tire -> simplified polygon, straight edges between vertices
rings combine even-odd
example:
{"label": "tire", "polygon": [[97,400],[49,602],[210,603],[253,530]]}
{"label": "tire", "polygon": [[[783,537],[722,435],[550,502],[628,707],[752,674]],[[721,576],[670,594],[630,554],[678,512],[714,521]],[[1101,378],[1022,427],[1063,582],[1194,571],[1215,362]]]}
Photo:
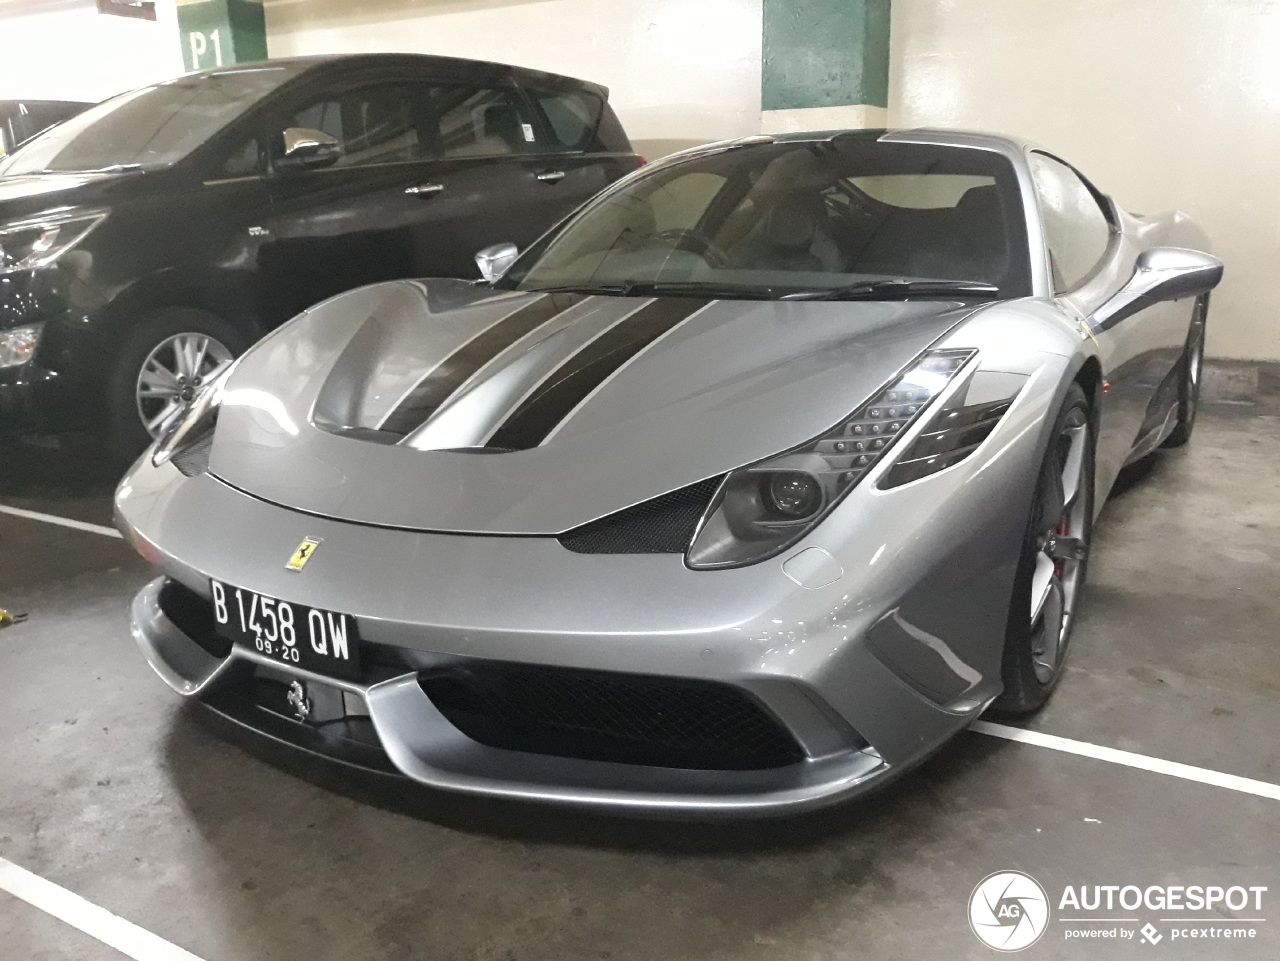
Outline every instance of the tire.
{"label": "tire", "polygon": [[1043,707],[1061,678],[1087,573],[1087,550],[1091,539],[1094,496],[1094,444],[1087,397],[1079,384],[1071,384],[1056,421],[1037,482],[1016,572],[1006,630],[1002,667],[1003,691],[991,706],[994,712],[1017,716],[1033,713]]}
{"label": "tire", "polygon": [[[160,425],[157,419],[164,410],[169,416],[190,401],[192,395],[224,365],[248,348],[247,338],[219,317],[204,311],[188,308],[164,308],[148,315],[129,333],[116,357],[107,385],[108,438],[112,453],[123,465],[132,460],[151,442]],[[161,373],[157,366],[173,372],[191,365],[182,363],[173,347],[178,344],[191,346],[205,344],[205,351],[196,355],[199,359],[199,377],[182,377],[183,383],[176,385],[173,398],[159,392]],[[153,361],[147,388],[143,384],[144,366]],[[150,427],[143,420],[144,411],[152,422]]]}
{"label": "tire", "polygon": [[1172,448],[1183,446],[1190,440],[1196,418],[1200,393],[1208,303],[1207,295],[1197,299],[1193,312],[1188,338],[1179,365],[1179,382],[1177,422],[1161,447]]}

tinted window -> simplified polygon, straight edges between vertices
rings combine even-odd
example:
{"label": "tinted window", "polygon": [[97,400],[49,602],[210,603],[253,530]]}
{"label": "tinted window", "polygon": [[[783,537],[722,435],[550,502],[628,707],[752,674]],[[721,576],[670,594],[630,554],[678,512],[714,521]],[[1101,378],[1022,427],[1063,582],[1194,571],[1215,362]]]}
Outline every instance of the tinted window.
{"label": "tinted window", "polygon": [[1054,287],[1056,291],[1070,290],[1086,278],[1100,261],[1109,243],[1111,232],[1110,222],[1092,191],[1069,166],[1044,154],[1032,153],[1030,161],[1035,186],[1039,199],[1046,240],[1052,262]]}
{"label": "tinted window", "polygon": [[45,132],[0,165],[0,174],[14,175],[44,171],[86,171],[121,165],[161,166],[176,163],[295,74],[293,68],[263,67],[254,69],[191,76],[140,89],[115,97]]}
{"label": "tinted window", "polygon": [[343,155],[335,166],[362,166],[418,160],[423,154],[412,89],[403,84],[361,88],[316,102],[295,113],[285,126],[316,130],[336,138],[343,146]]}
{"label": "tinted window", "polygon": [[543,113],[559,147],[573,151],[584,151],[600,149],[595,137],[604,102],[598,97],[584,91],[553,92],[534,92],[535,100]]}
{"label": "tinted window", "polygon": [[517,93],[510,89],[478,89],[467,87],[437,87],[431,91],[431,111],[438,125],[439,150],[447,158],[509,155],[537,150],[535,129]]}
{"label": "tinted window", "polygon": [[230,155],[221,168],[221,172],[224,177],[231,178],[251,176],[261,173],[263,168],[259,140],[255,138],[250,140]]}
{"label": "tinted window", "polygon": [[850,138],[820,145],[801,142],[762,144],[705,154],[651,167],[648,172],[599,196],[557,234],[545,239],[508,274],[509,282],[529,286],[704,282],[726,287],[768,287],[779,296],[802,290],[823,290],[883,278],[969,281],[997,285],[1003,298],[1030,294],[1027,234],[1016,174],[1011,164],[995,152]]}

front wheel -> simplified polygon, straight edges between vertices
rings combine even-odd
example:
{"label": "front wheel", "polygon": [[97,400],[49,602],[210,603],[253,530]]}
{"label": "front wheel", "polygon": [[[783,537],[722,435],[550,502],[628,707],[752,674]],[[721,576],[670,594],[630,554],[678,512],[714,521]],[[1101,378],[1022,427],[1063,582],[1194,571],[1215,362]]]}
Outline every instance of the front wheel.
{"label": "front wheel", "polygon": [[1088,549],[1092,531],[1093,499],[1093,447],[1087,398],[1079,384],[1072,384],[1057,418],[1037,483],[1017,570],[1007,624],[1002,670],[1004,690],[991,707],[998,712],[1015,715],[1030,714],[1043,706],[1061,678],[1086,573]]}
{"label": "front wheel", "polygon": [[200,388],[218,376],[247,346],[241,334],[220,318],[203,311],[184,308],[167,308],[150,315],[129,335],[117,357],[109,384],[109,407],[111,443],[115,453],[124,461],[136,456],[172,418],[188,406]]}

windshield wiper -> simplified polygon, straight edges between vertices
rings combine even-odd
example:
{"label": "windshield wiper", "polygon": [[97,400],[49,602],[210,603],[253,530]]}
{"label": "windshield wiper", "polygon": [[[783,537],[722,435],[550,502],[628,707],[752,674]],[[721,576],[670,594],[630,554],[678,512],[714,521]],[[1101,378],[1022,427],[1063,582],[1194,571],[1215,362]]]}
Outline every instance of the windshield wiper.
{"label": "windshield wiper", "polygon": [[77,175],[145,172],[150,167],[140,163],[122,163],[105,166],[100,168],[84,169],[57,169],[47,168],[28,172],[39,175]]}
{"label": "windshield wiper", "polygon": [[696,281],[642,281],[631,280],[616,284],[594,285],[588,284],[530,288],[524,290],[528,293],[577,293],[595,295],[636,296],[684,295],[717,298],[748,298],[771,299],[775,288],[766,286],[735,285]]}
{"label": "windshield wiper", "polygon": [[821,300],[892,299],[909,297],[914,295],[994,297],[999,294],[999,288],[987,283],[972,281],[884,279],[863,281],[840,287],[802,291],[782,296],[781,300]]}

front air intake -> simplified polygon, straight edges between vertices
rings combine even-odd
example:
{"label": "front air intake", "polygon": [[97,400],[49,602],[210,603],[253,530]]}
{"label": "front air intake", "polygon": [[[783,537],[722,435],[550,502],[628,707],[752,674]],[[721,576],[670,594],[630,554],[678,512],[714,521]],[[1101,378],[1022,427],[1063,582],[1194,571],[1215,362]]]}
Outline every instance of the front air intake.
{"label": "front air intake", "polygon": [[750,770],[776,768],[798,762],[805,756],[781,723],[746,691],[727,684],[702,680],[497,662],[475,662],[421,673],[418,682],[439,711],[468,738],[490,747],[586,760],[676,768],[714,770]]}

